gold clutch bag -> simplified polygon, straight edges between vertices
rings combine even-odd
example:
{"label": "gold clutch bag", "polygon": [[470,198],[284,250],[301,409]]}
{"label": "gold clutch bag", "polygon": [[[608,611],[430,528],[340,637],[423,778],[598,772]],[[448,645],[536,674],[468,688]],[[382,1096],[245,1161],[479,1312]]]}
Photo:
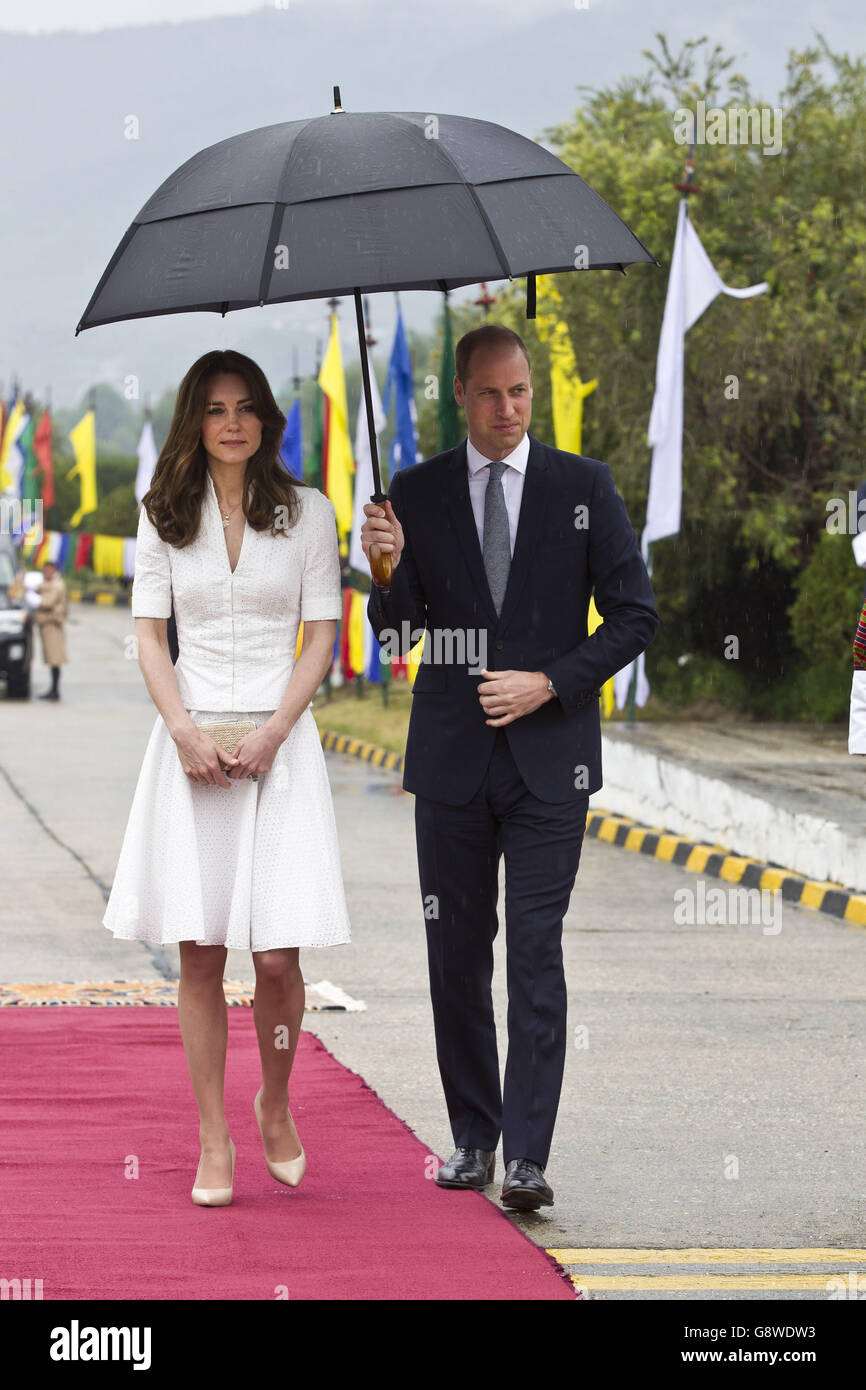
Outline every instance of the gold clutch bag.
{"label": "gold clutch bag", "polygon": [[[243,736],[256,730],[257,726],[254,721],[240,719],[207,723],[203,723],[199,726],[201,730],[209,734],[213,739],[225,752],[232,754],[237,744]],[[257,780],[257,775],[251,775],[251,780]]]}

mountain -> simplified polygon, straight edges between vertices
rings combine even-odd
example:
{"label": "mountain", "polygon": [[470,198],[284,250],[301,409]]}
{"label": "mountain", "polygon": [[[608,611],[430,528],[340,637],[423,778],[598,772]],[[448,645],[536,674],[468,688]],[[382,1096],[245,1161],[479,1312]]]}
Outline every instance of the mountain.
{"label": "mountain", "polygon": [[[243,130],[331,111],[333,85],[339,84],[345,109],[425,110],[474,116],[507,125],[532,138],[571,115],[579,103],[578,84],[613,85],[621,76],[646,69],[641,51],[662,28],[675,49],[682,39],[707,33],[736,54],[756,93],[771,104],[783,79],[786,48],[810,41],[810,11],[794,16],[783,0],[715,7],[704,0],[674,15],[661,0],[592,0],[581,10],[564,0],[561,11],[540,13],[464,0],[442,0],[434,5],[377,0],[351,5],[291,2],[287,8],[266,7],[249,15],[111,29],[94,33],[0,34],[2,128],[5,134],[3,335],[0,341],[0,381],[5,395],[13,372],[40,397],[50,383],[55,404],[73,405],[94,380],[112,381],[117,390],[155,397],[176,384],[195,357],[214,346],[234,346],[258,359],[276,386],[291,377],[293,347],[302,373],[312,372],[316,341],[327,338],[326,304],[306,302],[226,315],[177,315],[97,328],[74,337],[75,326],[123,232],[157,186],[198,149]],[[828,0],[820,8],[819,26],[840,48],[856,21],[849,0]],[[387,356],[395,319],[392,295],[372,298],[378,361]],[[439,307],[437,295],[403,295],[406,322],[428,332]],[[352,303],[345,300],[340,314],[347,357],[355,353]],[[681,173],[682,150],[671,141],[671,178]]]}

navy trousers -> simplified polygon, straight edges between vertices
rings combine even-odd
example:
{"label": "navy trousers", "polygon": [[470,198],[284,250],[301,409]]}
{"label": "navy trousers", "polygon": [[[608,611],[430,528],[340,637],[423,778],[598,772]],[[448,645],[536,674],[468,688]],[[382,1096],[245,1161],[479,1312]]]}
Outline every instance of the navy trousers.
{"label": "navy trousers", "polygon": [[[562,926],[577,872],[588,810],[589,793],[565,803],[541,802],[528,791],[512,757],[504,730],[499,728],[483,783],[474,798],[463,806],[446,805],[415,795],[415,824],[420,883],[425,916],[431,996],[438,1063],[455,1145],[494,1151],[502,1135],[504,1162],[526,1157],[546,1167],[560,1098],[566,1046],[567,998],[561,946]],[[508,1004],[507,1019],[508,1047],[503,1085],[500,1076],[492,998],[493,942],[497,932],[498,869],[501,854],[505,860],[505,912]]]}

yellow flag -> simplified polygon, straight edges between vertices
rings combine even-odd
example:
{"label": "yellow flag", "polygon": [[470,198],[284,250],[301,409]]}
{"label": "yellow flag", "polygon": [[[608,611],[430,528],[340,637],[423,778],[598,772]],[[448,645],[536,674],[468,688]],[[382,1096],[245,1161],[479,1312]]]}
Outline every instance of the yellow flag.
{"label": "yellow flag", "polygon": [[0,492],[13,487],[15,480],[7,466],[7,461],[12,444],[16,437],[21,416],[24,412],[23,400],[19,394],[8,417],[3,435],[2,448],[0,452]]}
{"label": "yellow flag", "polygon": [[[615,701],[613,677],[611,677],[603,685],[601,691],[602,714],[604,718],[609,718],[614,708]],[[602,616],[598,613],[593,596],[591,596],[588,612],[588,635],[592,634],[603,621]]]}
{"label": "yellow flag", "polygon": [[597,387],[597,378],[585,383],[580,379],[568,325],[558,317],[561,296],[550,276],[538,276],[537,286],[541,292],[556,308],[556,312],[547,311],[537,314],[537,328],[540,339],[548,343],[550,362],[552,404],[555,444],[558,449],[578,454],[582,453],[583,400]]}
{"label": "yellow flag", "polygon": [[95,412],[90,408],[68,436],[72,442],[76,463],[66,476],[70,478],[78,475],[80,482],[80,505],[70,520],[69,525],[73,527],[77,526],[81,517],[96,510],[98,504],[96,480],[95,439]]}
{"label": "yellow flag", "polygon": [[[582,452],[583,401],[597,386],[597,378],[585,383],[580,378],[568,326],[557,314],[563,299],[550,276],[538,276],[537,286],[557,311],[538,314],[537,319],[539,337],[549,345],[552,404],[555,444],[558,449],[577,454]],[[604,718],[610,718],[615,703],[613,677],[603,684],[601,692],[602,713]],[[588,631],[590,635],[603,620],[591,595],[588,613]]]}
{"label": "yellow flag", "polygon": [[123,554],[124,538],[97,534],[93,537],[92,566],[95,575],[123,577]]}
{"label": "yellow flag", "polygon": [[349,619],[348,647],[349,663],[356,675],[364,673],[364,627],[366,619],[366,595],[352,589]]}
{"label": "yellow flag", "polygon": [[351,530],[354,518],[353,487],[354,462],[348,426],[348,417],[345,382],[336,314],[331,315],[331,334],[327,350],[319,372],[318,383],[329,402],[324,464],[326,493],[334,505],[339,539],[343,541]]}
{"label": "yellow flag", "polygon": [[422,658],[426,636],[426,631],[425,634],[410,650],[407,656],[407,679],[411,687],[413,687]]}

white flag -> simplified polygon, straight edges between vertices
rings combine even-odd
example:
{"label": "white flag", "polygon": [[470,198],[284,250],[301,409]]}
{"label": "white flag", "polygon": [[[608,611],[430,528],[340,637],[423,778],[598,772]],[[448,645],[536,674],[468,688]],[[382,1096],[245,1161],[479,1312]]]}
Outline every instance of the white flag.
{"label": "white flag", "polygon": [[[370,575],[370,567],[361,545],[360,530],[366,519],[363,507],[369,502],[374,490],[372,460],[364,394],[362,390],[358,413],[354,449],[356,467],[354,489],[354,518],[350,541],[349,558],[350,566],[365,574]],[[374,424],[378,447],[378,438],[387,421],[382,405],[376,376],[368,353],[368,361]]]}
{"label": "white flag", "polygon": [[647,517],[641,543],[645,560],[649,543],[679,532],[681,513],[684,335],[720,292],[739,298],[751,297],[767,290],[767,282],[740,289],[733,289],[724,284],[712,264],[687,214],[684,198],[679,204],[677,227],[658,353],[655,390],[648,431],[648,443],[653,449],[647,508]]}
{"label": "white flag", "polygon": [[[741,289],[726,287],[713,266],[687,214],[686,198],[680,204],[657,360],[655,391],[648,430],[648,443],[653,449],[647,507],[647,517],[641,540],[642,555],[647,562],[649,543],[679,532],[681,519],[684,335],[719,293],[745,299],[768,290],[767,281]],[[618,709],[624,706],[634,667],[633,661],[614,676],[614,692]],[[636,705],[643,707],[650,693],[645,671],[643,651],[637,661]]]}
{"label": "white flag", "polygon": [[[630,685],[635,663],[631,662],[614,675],[614,695],[617,709],[623,709],[627,702]],[[637,683],[635,693],[635,704],[640,707],[646,704],[650,690],[644,667],[644,653],[641,652],[637,660]]]}
{"label": "white flag", "polygon": [[139,504],[150,487],[158,456],[152,429],[151,421],[149,417],[145,421],[137,448],[138,466],[135,487],[136,500]]}

